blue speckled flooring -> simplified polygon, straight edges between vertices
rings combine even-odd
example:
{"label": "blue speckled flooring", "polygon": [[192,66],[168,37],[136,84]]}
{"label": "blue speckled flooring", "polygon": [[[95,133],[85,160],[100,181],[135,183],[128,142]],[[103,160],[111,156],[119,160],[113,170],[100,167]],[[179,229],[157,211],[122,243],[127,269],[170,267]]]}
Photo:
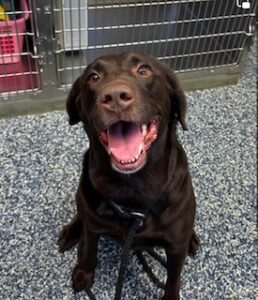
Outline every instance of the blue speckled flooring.
{"label": "blue speckled flooring", "polygon": [[[256,219],[255,215],[256,199],[256,63],[254,48],[249,56],[243,76],[238,85],[188,93],[189,107],[188,123],[191,131],[184,134],[180,131],[180,137],[188,155],[197,197],[197,214],[196,227],[201,239],[202,246],[196,258],[188,258],[183,271],[181,295],[183,300],[257,299],[256,232]],[[59,231],[75,212],[74,195],[78,182],[83,152],[87,146],[87,140],[81,126],[69,127],[65,112],[56,112],[35,116],[27,116],[4,120],[0,120],[0,239],[0,298],[5,300],[30,299],[75,299],[72,292],[70,279],[72,269],[76,261],[76,250],[60,255],[56,243]],[[103,238],[99,246],[100,260],[93,289],[99,300],[112,299],[119,262],[120,248],[110,240]],[[137,299],[158,300],[163,292],[150,283],[136,259],[132,257],[124,290],[124,299]],[[152,262],[155,271],[160,277],[165,278],[165,272],[156,264]],[[80,293],[76,299],[87,299],[85,293]]]}

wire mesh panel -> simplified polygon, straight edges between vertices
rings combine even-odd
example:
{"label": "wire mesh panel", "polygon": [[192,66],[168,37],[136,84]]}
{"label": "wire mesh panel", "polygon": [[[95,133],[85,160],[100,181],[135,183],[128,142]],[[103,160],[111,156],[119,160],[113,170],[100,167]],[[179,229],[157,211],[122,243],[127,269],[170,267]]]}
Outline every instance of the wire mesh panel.
{"label": "wire mesh panel", "polygon": [[55,14],[56,26],[55,30],[58,46],[56,50],[57,62],[58,84],[64,87],[69,86],[74,79],[89,62],[101,55],[126,51],[142,52],[153,55],[171,65],[177,73],[239,64],[247,40],[253,33],[253,24],[255,20],[255,0],[248,9],[238,8],[235,1],[226,0],[155,1],[95,0],[60,0],[55,2]]}
{"label": "wire mesh panel", "polygon": [[232,68],[240,64],[244,51],[254,33],[257,1],[241,0],[165,0],[161,1],[149,0],[76,0],[0,0],[0,100],[4,100],[10,96],[32,91],[36,92],[41,90],[44,92],[38,98],[62,97],[62,92],[71,86],[76,77],[80,75],[85,67],[98,56],[129,51],[141,52],[152,55],[169,64],[178,73],[186,73],[194,71],[211,70],[228,67]]}
{"label": "wire mesh panel", "polygon": [[0,91],[1,99],[4,100],[10,95],[15,95],[30,91],[35,91],[40,90],[41,86],[40,77],[40,73],[37,59],[35,46],[36,42],[35,31],[35,24],[33,21],[31,1],[22,0],[18,1],[13,0],[9,1],[5,0],[1,0],[0,3]]}

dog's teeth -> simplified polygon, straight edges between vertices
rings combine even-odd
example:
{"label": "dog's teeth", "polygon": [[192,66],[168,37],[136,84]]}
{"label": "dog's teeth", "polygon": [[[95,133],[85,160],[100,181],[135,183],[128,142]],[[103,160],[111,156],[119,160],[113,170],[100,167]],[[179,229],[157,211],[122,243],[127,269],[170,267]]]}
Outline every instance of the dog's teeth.
{"label": "dog's teeth", "polygon": [[139,160],[140,156],[142,152],[142,150],[135,158],[130,161],[126,161],[120,160],[119,162],[123,165],[130,164],[134,163]]}
{"label": "dog's teeth", "polygon": [[139,156],[143,150],[143,144],[140,144],[138,151],[139,155],[138,153]]}
{"label": "dog's teeth", "polygon": [[143,137],[145,137],[147,133],[147,125],[145,124],[143,124],[141,128],[142,129],[142,133]]}

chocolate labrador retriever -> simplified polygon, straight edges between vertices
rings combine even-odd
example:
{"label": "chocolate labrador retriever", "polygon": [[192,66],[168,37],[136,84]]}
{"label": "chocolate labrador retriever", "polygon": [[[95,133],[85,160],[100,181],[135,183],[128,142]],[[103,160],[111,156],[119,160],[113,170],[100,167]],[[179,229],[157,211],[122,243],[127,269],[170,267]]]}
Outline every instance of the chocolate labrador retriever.
{"label": "chocolate labrador retriever", "polygon": [[184,93],[172,71],[154,58],[146,55],[131,53],[124,54],[104,56],[95,60],[74,83],[67,100],[67,109],[70,125],[76,124],[81,121],[89,138],[90,146],[84,157],[82,174],[76,195],[77,213],[71,223],[64,227],[59,238],[59,247],[61,252],[68,250],[80,241],[77,264],[72,274],[73,290],[80,291],[93,285],[94,274],[97,263],[97,246],[100,235],[108,235],[120,242],[124,242],[131,221],[122,217],[113,210],[111,203],[130,212],[138,213],[147,212],[143,224],[134,237],[132,249],[149,249],[155,247],[164,247],[167,258],[167,278],[163,300],[179,300],[179,295],[181,270],[187,254],[196,252],[200,241],[193,230],[195,214],[195,200],[191,178],[189,173],[186,155],[177,138],[176,131],[178,122],[187,131],[186,116],[187,103]]}

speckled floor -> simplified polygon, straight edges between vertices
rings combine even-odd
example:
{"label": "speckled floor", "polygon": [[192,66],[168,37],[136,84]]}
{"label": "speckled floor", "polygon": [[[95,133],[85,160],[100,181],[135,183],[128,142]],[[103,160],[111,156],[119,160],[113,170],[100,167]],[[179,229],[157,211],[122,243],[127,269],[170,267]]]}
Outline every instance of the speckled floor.
{"label": "speckled floor", "polygon": [[[256,79],[255,54],[253,50],[249,57],[243,76],[238,85],[209,90],[188,93],[189,105],[189,120],[190,132],[179,134],[188,155],[197,197],[197,214],[196,227],[201,239],[202,246],[196,258],[188,258],[183,272],[181,294],[183,300],[257,299],[256,232],[256,219],[255,215],[256,199]],[[0,121],[0,239],[0,299],[8,300],[27,299],[88,299],[84,292],[74,296],[71,287],[71,272],[76,260],[76,249],[63,255],[59,253],[56,243],[59,231],[70,219],[75,211],[74,196],[79,177],[83,152],[87,146],[87,139],[80,125],[72,127],[68,126],[66,114],[62,111],[35,116],[20,117]],[[93,290],[100,300],[112,299],[119,263],[120,248],[111,240],[103,238],[99,246],[100,261]],[[133,256],[124,289],[124,299],[139,299],[158,300],[162,294],[148,279]],[[165,273],[160,266],[152,262],[155,271],[161,278],[165,278]]]}

